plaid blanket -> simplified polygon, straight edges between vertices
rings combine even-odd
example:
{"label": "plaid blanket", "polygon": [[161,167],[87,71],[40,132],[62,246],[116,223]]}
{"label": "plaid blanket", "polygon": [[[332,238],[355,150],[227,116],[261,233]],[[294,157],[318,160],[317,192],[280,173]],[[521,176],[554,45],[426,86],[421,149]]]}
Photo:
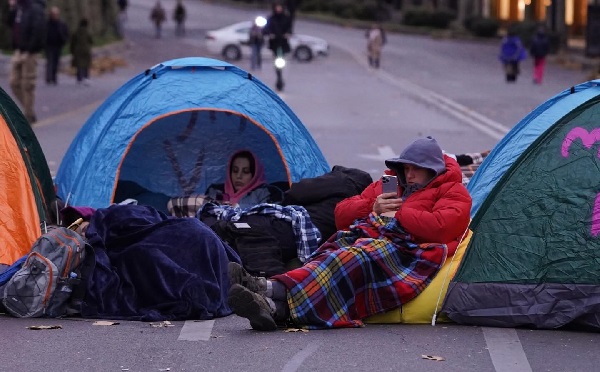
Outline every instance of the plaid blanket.
{"label": "plaid blanket", "polygon": [[351,226],[349,231],[339,231],[326,242],[310,257],[310,261],[302,267],[273,277],[288,287],[288,303],[292,320],[313,329],[324,328],[359,327],[363,325],[361,319],[397,308],[411,300],[424,290],[439,270],[447,255],[446,245],[433,243],[419,244],[415,243],[394,218],[382,217],[372,212],[366,219],[358,220]]}
{"label": "plaid blanket", "polygon": [[195,216],[200,220],[203,215],[213,216],[219,220],[232,221],[238,221],[241,216],[256,214],[271,215],[291,223],[296,240],[297,254],[301,262],[305,262],[311,254],[317,250],[321,239],[321,234],[314,224],[313,224],[307,211],[304,207],[296,205],[284,206],[276,204],[262,203],[245,209],[208,202],[202,206]]}
{"label": "plaid blanket", "polygon": [[170,215],[177,217],[195,217],[197,212],[202,206],[206,199],[205,195],[201,194],[191,194],[190,196],[182,197],[178,197],[172,198],[168,201],[167,205],[167,209]]}
{"label": "plaid blanket", "polygon": [[467,185],[474,174],[485,158],[486,158],[490,151],[483,151],[485,152],[473,153],[467,153],[462,156],[469,156],[472,160],[471,164],[461,165],[461,169],[463,174],[462,182],[464,186],[468,186]]}

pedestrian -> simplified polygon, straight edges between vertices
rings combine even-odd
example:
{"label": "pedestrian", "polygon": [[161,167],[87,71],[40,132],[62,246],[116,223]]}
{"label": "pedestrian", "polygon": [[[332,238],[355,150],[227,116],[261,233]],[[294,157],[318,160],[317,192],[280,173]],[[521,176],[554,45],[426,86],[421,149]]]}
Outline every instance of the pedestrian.
{"label": "pedestrian", "polygon": [[127,16],[128,0],[117,0],[117,3],[119,12],[117,16],[117,33],[120,38],[124,38],[125,34],[124,30],[124,26],[127,20]]}
{"label": "pedestrian", "polygon": [[76,78],[78,83],[85,85],[89,85],[89,71],[92,61],[92,49],[93,41],[88,29],[88,20],[84,18],[80,20],[78,28],[72,35],[70,45],[70,49],[72,56],[72,65],[76,70]]}
{"label": "pedestrian", "polygon": [[262,27],[258,23],[258,18],[253,24],[249,32],[249,44],[251,48],[251,70],[261,69],[262,63],[262,47],[264,43],[263,31]]}
{"label": "pedestrian", "polygon": [[520,72],[520,62],[526,58],[526,51],[520,38],[513,29],[509,28],[506,36],[502,40],[499,58],[503,65],[507,83],[515,83]]}
{"label": "pedestrian", "polygon": [[60,58],[62,54],[62,50],[69,39],[68,25],[60,19],[60,9],[54,5],[50,10],[46,31],[46,83],[57,85],[57,75],[59,67]]}
{"label": "pedestrian", "polygon": [[154,23],[155,29],[155,38],[161,38],[162,34],[162,25],[166,20],[166,14],[164,9],[161,4],[160,0],[159,0],[151,10],[150,19]]}
{"label": "pedestrian", "polygon": [[[288,54],[291,50],[289,42],[289,38],[291,35],[291,20],[289,16],[285,11],[283,4],[279,2],[275,2],[272,6],[272,14],[268,17],[262,33],[268,38],[268,47],[273,53],[274,58],[276,62],[284,59],[286,54]],[[277,90],[282,91],[284,87],[283,74],[283,65],[274,64],[277,78],[276,83]]]}
{"label": "pedestrian", "polygon": [[127,19],[127,12],[128,4],[128,0],[117,0],[117,3],[119,11],[122,16],[122,19],[125,20]]}
{"label": "pedestrian", "polygon": [[381,54],[383,46],[386,42],[386,36],[384,31],[382,27],[378,24],[372,24],[370,29],[366,33],[367,43],[368,61],[370,66],[374,68],[379,68],[380,66]]}
{"label": "pedestrian", "polygon": [[534,68],[533,71],[533,84],[541,84],[543,79],[545,68],[546,60],[546,56],[548,55],[550,46],[549,39],[547,35],[543,26],[540,26],[537,30],[531,42],[530,49],[531,56],[533,57]]}
{"label": "pedestrian", "polygon": [[250,276],[240,264],[230,263],[228,267],[231,286],[228,293],[228,303],[234,313],[248,319],[253,329],[271,331],[276,329],[277,325],[290,321],[296,326],[315,328],[359,327],[363,325],[362,320],[372,315],[396,309],[417,296],[437,273],[447,256],[453,255],[470,222],[471,197],[463,185],[460,167],[454,158],[444,155],[435,139],[429,137],[416,139],[396,158],[386,160],[387,174],[397,176],[399,181],[396,192],[383,193],[381,179],[368,186],[361,194],[343,200],[335,207],[335,221],[339,231],[313,253],[302,267],[268,278]]}
{"label": "pedestrian", "polygon": [[173,14],[173,18],[176,23],[175,36],[184,36],[185,34],[186,9],[183,4],[182,0],[178,0],[175,8]]}
{"label": "pedestrian", "polygon": [[299,7],[300,7],[302,0],[286,0],[286,8],[289,15],[291,24],[290,29],[290,33],[293,33],[293,29],[295,24],[296,12]]}
{"label": "pedestrian", "polygon": [[6,24],[12,29],[12,46],[14,50],[11,60],[9,83],[18,103],[21,105],[24,115],[31,125],[38,121],[34,110],[37,69],[39,55],[44,48],[46,27],[45,6],[44,0],[9,0],[9,11]]}

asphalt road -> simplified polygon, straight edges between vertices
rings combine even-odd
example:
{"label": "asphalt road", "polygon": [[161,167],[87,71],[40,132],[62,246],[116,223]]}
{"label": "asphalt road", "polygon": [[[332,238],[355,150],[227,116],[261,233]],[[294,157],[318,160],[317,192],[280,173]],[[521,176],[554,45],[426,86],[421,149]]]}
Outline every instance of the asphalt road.
{"label": "asphalt road", "polygon": [[[17,319],[0,315],[0,371],[30,371],[44,368],[59,371],[192,371],[205,370],[230,371],[366,371],[370,370],[449,371],[595,371],[600,363],[599,334],[579,331],[482,328],[445,323],[416,325],[369,325],[364,328],[326,331],[264,333],[251,331],[247,320],[234,316],[208,321],[173,322],[172,326],[158,327],[143,322],[123,322],[109,326],[92,325],[94,320],[50,319]],[[291,62],[286,69],[286,90],[281,95],[308,128],[330,163],[366,169],[375,177],[381,174],[384,159],[398,152],[418,135],[433,134],[448,152],[469,152],[492,148],[503,135],[532,109],[560,91],[585,80],[585,73],[567,70],[550,62],[546,83],[538,86],[531,83],[531,66],[524,62],[522,76],[514,86],[504,83],[501,69],[495,58],[498,46],[492,43],[472,43],[402,35],[389,35],[381,71],[370,70],[366,64],[365,41],[362,31],[302,20],[296,26],[296,31],[326,38],[331,44],[331,54],[310,63]],[[153,0],[131,0],[126,28],[128,43],[117,50],[128,64],[112,73],[92,77],[91,87],[77,85],[73,77],[62,75],[57,87],[39,84],[37,106],[39,121],[34,127],[52,170],[56,170],[72,138],[90,115],[110,94],[132,77],[155,64],[172,58],[207,55],[203,46],[204,31],[256,16],[260,11],[222,8],[206,2],[188,0],[187,34],[185,38],[175,38],[173,21],[166,24],[163,39],[155,40],[148,17]],[[271,69],[265,68],[256,75],[267,84],[273,85],[275,76]],[[61,325],[63,329],[29,330],[29,325]],[[0,85],[9,92],[6,75],[0,75]],[[422,355],[441,356],[445,361],[425,360]],[[162,0],[167,9],[173,9],[174,0]],[[244,69],[249,69],[249,60],[236,63]]]}

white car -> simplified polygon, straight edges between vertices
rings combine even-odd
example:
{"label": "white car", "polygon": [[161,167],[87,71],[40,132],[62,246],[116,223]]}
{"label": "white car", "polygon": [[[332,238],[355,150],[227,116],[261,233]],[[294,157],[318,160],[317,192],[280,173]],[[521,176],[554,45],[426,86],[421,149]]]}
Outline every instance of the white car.
{"label": "white car", "polygon": [[[249,33],[253,21],[243,21],[215,30],[207,31],[205,37],[206,45],[209,53],[222,56],[226,60],[231,61],[235,61],[239,60],[243,57],[248,57],[252,54],[248,45]],[[320,38],[301,34],[293,34],[289,40],[292,56],[300,61],[307,62],[319,55],[327,55],[329,51],[329,47],[328,42]],[[263,56],[268,56],[272,55],[265,42],[262,50]]]}

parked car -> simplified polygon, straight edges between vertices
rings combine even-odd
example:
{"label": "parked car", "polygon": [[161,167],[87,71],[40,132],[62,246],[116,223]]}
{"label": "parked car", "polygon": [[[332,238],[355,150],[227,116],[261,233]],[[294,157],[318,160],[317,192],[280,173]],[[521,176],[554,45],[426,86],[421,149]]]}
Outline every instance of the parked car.
{"label": "parked car", "polygon": [[[252,21],[243,21],[215,30],[207,31],[205,37],[206,45],[209,53],[222,56],[225,60],[232,61],[236,61],[251,55],[251,51],[248,45],[249,31],[252,25]],[[303,62],[307,62],[311,60],[316,56],[324,56],[328,54],[329,48],[328,42],[323,39],[312,36],[300,34],[293,34],[289,40],[292,56],[296,59]],[[261,52],[266,56],[270,56],[272,53],[265,44]]]}

